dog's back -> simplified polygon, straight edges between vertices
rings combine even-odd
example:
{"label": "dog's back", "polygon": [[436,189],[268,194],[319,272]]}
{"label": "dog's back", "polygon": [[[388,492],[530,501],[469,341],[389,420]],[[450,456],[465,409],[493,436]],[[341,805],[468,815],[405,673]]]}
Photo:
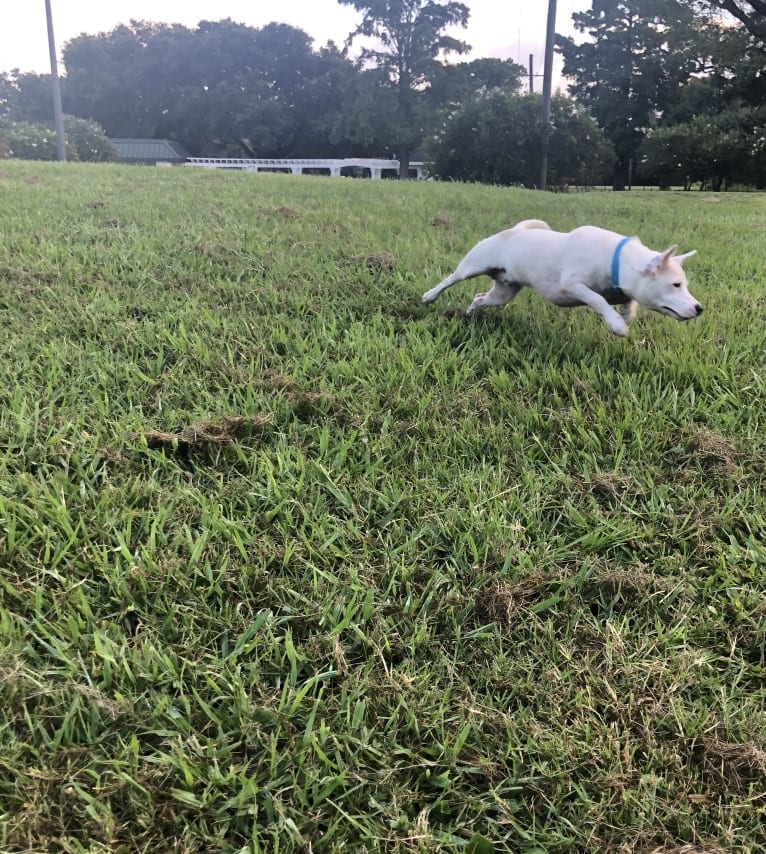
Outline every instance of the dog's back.
{"label": "dog's back", "polygon": [[513,232],[525,229],[542,229],[551,230],[551,227],[544,221],[536,219],[529,219],[527,220],[521,221],[508,230],[509,231]]}

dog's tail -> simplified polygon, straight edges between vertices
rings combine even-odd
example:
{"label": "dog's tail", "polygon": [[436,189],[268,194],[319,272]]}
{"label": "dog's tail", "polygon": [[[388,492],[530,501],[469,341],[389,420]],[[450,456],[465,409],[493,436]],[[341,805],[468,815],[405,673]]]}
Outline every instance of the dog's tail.
{"label": "dog's tail", "polygon": [[524,229],[542,229],[551,230],[550,226],[544,221],[536,219],[528,219],[530,220],[525,220],[518,223],[509,230],[513,232]]}

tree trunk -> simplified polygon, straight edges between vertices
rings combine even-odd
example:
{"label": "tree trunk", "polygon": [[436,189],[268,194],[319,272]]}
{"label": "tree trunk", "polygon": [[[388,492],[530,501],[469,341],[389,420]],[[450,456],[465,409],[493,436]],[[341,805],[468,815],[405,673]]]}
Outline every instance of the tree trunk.
{"label": "tree trunk", "polygon": [[409,176],[410,153],[408,148],[403,148],[399,153],[399,180],[407,180]]}
{"label": "tree trunk", "polygon": [[630,158],[618,157],[614,167],[613,176],[613,191],[624,191],[628,188],[630,179]]}

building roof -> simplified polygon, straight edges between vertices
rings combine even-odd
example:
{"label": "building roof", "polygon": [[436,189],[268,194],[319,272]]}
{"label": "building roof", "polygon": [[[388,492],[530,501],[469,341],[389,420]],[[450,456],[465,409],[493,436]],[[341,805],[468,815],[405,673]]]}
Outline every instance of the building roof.
{"label": "building roof", "polygon": [[124,162],[183,162],[189,157],[189,153],[178,143],[167,139],[115,138],[109,138],[118,151],[120,160]]}

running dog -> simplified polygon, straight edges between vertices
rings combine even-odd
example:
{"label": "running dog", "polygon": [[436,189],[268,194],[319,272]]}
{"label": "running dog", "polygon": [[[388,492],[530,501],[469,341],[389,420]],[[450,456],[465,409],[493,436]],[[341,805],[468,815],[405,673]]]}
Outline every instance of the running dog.
{"label": "running dog", "polygon": [[612,334],[626,336],[639,304],[678,320],[691,320],[702,314],[703,306],[690,294],[682,265],[696,250],[675,256],[676,244],[660,253],[645,247],[637,237],[625,237],[611,231],[592,226],[579,227],[568,233],[554,232],[546,222],[532,219],[520,222],[512,228],[482,240],[471,249],[453,273],[422,296],[423,303],[431,303],[446,289],[459,282],[483,275],[489,276],[495,282],[490,290],[476,295],[466,312],[469,316],[481,307],[501,306],[509,302],[527,285],[560,307],[588,306],[601,316]]}

